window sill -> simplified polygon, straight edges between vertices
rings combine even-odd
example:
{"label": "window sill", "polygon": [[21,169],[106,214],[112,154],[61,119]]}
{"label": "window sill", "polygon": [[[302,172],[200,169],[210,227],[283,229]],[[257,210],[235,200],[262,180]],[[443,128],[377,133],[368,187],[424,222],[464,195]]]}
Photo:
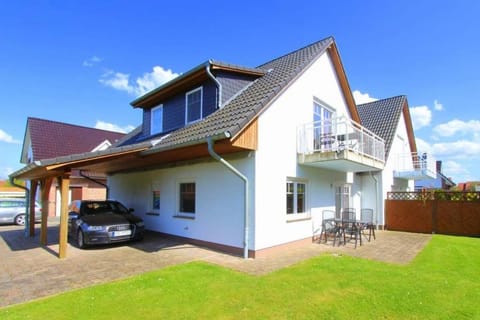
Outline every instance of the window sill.
{"label": "window sill", "polygon": [[152,212],[146,212],[146,215],[151,216],[160,216],[160,213]]}
{"label": "window sill", "polygon": [[301,215],[302,216],[294,217],[287,217],[287,218],[286,222],[289,223],[296,222],[307,221],[311,220],[311,216]]}
{"label": "window sill", "polygon": [[191,220],[195,220],[195,216],[193,215],[188,215],[176,214],[178,215],[174,215],[173,218],[184,219]]}

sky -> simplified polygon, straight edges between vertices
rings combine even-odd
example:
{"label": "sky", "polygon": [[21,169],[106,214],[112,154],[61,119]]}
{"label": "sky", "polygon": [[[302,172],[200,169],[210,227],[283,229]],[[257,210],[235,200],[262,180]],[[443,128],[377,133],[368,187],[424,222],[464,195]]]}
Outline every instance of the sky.
{"label": "sky", "polygon": [[127,132],[141,124],[142,110],[132,108],[129,103],[140,95],[210,59],[249,67],[253,67],[327,37],[334,36],[352,92],[357,103],[401,95],[407,96],[413,121],[418,150],[432,155],[443,163],[443,173],[456,183],[480,179],[480,103],[477,96],[480,91],[480,0],[435,1],[305,1],[301,0],[289,1],[164,1],[19,0],[1,2],[0,11],[0,180],[24,166],[20,161],[27,116],[122,132]]}

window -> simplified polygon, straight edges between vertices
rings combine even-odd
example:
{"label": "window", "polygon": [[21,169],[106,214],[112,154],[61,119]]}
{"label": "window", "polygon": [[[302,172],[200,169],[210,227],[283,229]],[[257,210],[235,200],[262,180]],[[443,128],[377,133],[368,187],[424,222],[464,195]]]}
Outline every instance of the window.
{"label": "window", "polygon": [[201,87],[187,93],[186,96],[186,124],[191,123],[200,120],[202,117],[202,87]]}
{"label": "window", "polygon": [[152,192],[152,209],[155,210],[160,210],[160,192],[159,190],[155,190],[153,191]]}
{"label": "window", "polygon": [[150,129],[151,135],[158,134],[156,133],[161,133],[163,130],[163,105],[160,105],[151,109],[151,124]]}
{"label": "window", "polygon": [[331,149],[333,141],[331,137],[333,131],[332,126],[332,120],[334,113],[331,109],[327,108],[315,99],[314,98],[313,107],[314,135],[314,147],[316,150],[321,149]]}
{"label": "window", "polygon": [[196,184],[194,183],[180,183],[179,186],[179,209],[180,213],[186,213],[193,214],[195,213],[196,201]]}
{"label": "window", "polygon": [[336,187],[336,196],[335,201],[337,213],[337,217],[339,217],[343,209],[352,207],[351,206],[351,187],[348,183],[343,185],[339,186]]}
{"label": "window", "polygon": [[303,214],[307,212],[306,207],[306,183],[298,181],[287,181],[286,186],[286,212],[288,215]]}

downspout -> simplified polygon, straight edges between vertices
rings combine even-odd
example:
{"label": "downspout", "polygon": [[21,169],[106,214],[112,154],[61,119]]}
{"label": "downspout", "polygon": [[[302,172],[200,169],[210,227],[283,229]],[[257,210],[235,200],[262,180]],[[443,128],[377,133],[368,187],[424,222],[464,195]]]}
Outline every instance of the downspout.
{"label": "downspout", "polygon": [[220,109],[222,108],[222,86],[221,84],[210,71],[210,66],[211,62],[209,61],[206,67],[206,72],[211,79],[216,83],[218,90],[218,97],[217,108]]}
{"label": "downspout", "polygon": [[18,184],[14,182],[14,177],[9,177],[10,184],[25,190],[26,204],[25,223],[24,236],[27,237],[29,236],[29,230],[30,210],[30,190],[26,187]]}
{"label": "downspout", "polygon": [[[240,172],[233,166],[224,159],[214,151],[213,144],[214,146],[214,141],[211,136],[207,138],[208,150],[209,154],[216,160],[218,161],[226,167],[241,179],[244,181],[244,242],[244,259],[248,259],[248,255],[249,231],[249,220],[248,216],[249,210],[248,211],[249,205],[249,196],[248,198],[249,187],[248,178]],[[230,135],[229,133],[225,133],[227,139]]]}
{"label": "downspout", "polygon": [[378,212],[379,204],[378,206],[379,201],[378,190],[378,180],[374,175],[372,171],[370,171],[370,174],[372,178],[375,182],[375,206],[376,218],[375,225],[378,229]]}
{"label": "downspout", "polygon": [[88,180],[103,186],[106,188],[106,199],[110,198],[109,197],[109,187],[108,185],[101,182],[83,174],[83,170],[80,170],[80,176]]}

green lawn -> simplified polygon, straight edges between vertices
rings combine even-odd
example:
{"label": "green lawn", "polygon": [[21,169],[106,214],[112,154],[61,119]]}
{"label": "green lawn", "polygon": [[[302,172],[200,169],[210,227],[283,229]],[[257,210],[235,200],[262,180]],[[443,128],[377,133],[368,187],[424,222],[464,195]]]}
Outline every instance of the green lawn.
{"label": "green lawn", "polygon": [[456,319],[480,319],[480,239],[434,235],[432,240],[409,266],[400,266],[351,257],[326,254],[265,276],[255,277],[206,263],[194,262],[147,273],[125,280],[74,291],[29,303],[0,309],[0,319],[216,319]]}

